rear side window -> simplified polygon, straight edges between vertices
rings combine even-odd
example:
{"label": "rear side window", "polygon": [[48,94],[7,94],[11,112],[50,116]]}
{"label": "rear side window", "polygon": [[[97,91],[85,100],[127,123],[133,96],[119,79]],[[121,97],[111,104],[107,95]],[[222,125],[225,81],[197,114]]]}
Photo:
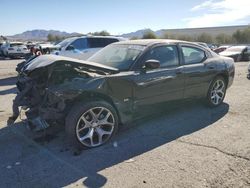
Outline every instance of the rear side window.
{"label": "rear side window", "polygon": [[91,48],[102,48],[112,43],[117,42],[118,42],[118,39],[108,38],[90,38],[86,39],[88,40],[88,47]]}
{"label": "rear side window", "polygon": [[183,54],[184,56],[184,60],[185,64],[192,64],[201,63],[206,57],[205,52],[202,50],[198,48],[192,47],[183,46],[182,49]]}
{"label": "rear side window", "polygon": [[78,50],[86,49],[87,48],[86,39],[84,38],[81,38],[77,39],[71,43],[72,47],[73,45],[75,49],[80,49]]}

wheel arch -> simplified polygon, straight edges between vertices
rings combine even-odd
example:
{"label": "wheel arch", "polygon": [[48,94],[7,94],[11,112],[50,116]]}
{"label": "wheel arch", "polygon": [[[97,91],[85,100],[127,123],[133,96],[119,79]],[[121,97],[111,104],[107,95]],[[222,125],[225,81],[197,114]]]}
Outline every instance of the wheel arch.
{"label": "wheel arch", "polygon": [[207,96],[207,94],[213,81],[218,77],[223,77],[224,78],[226,82],[226,86],[227,86],[229,81],[229,77],[228,73],[224,72],[219,72],[221,73],[216,74],[210,81],[208,86],[206,90],[205,96]]}
{"label": "wheel arch", "polygon": [[121,116],[117,107],[114,102],[114,101],[111,97],[106,95],[102,93],[94,92],[85,92],[83,93],[78,96],[73,100],[73,104],[76,104],[77,103],[86,101],[87,102],[91,101],[102,100],[108,103],[113,106],[113,107],[115,110],[117,114],[119,123],[121,123]]}
{"label": "wheel arch", "polygon": [[225,79],[226,83],[227,86],[229,81],[229,77],[228,73],[224,72],[220,72],[222,73],[217,74],[214,78],[213,80],[218,77],[223,77]]}

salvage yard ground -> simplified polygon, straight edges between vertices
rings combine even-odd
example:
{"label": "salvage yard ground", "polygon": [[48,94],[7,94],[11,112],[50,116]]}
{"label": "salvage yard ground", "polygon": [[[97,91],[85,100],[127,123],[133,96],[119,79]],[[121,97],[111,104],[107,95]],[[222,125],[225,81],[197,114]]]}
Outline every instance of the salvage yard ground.
{"label": "salvage yard ground", "polygon": [[77,186],[96,187],[104,186],[109,187],[205,187],[250,187],[250,81],[246,78],[248,62],[235,63],[236,71],[234,84],[228,91],[224,102],[220,107],[211,109],[200,103],[192,102],[180,105],[178,108],[161,110],[159,114],[135,122],[122,129],[112,142],[98,148],[79,152],[68,146],[66,142],[64,133],[60,132],[55,135],[49,135],[45,137],[31,134],[20,120],[14,126],[6,127],[6,121],[11,112],[12,101],[16,93],[15,82],[16,78],[15,65],[22,60],[0,60],[0,181],[0,187],[59,187],[66,186],[73,187]]}

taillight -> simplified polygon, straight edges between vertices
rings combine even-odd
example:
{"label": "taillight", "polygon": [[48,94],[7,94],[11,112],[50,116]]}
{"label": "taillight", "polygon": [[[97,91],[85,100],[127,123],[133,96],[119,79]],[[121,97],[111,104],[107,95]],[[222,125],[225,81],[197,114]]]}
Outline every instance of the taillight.
{"label": "taillight", "polygon": [[14,50],[14,48],[8,48],[8,50]]}

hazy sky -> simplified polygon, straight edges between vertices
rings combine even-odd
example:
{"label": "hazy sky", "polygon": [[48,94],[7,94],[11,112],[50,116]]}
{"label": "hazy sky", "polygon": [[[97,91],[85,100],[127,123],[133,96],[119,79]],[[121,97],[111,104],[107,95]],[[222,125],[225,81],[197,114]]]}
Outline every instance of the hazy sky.
{"label": "hazy sky", "polygon": [[97,31],[106,30],[113,34],[120,34],[135,31],[140,29],[151,28],[152,30],[176,28],[197,27],[219,26],[249,24],[250,22],[250,0],[211,0],[207,1],[197,0],[0,0],[0,35],[10,35],[20,33],[27,30],[38,29],[51,29],[64,31],[85,33]]}

